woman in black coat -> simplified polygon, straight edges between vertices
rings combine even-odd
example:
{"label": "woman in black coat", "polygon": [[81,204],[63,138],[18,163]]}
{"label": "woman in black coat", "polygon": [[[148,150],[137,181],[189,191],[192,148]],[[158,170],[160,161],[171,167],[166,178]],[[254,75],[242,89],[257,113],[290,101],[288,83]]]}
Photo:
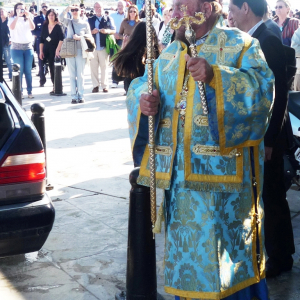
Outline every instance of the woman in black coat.
{"label": "woman in black coat", "polygon": [[[52,83],[54,83],[54,61],[56,56],[59,57],[60,52],[64,38],[63,30],[61,26],[58,21],[58,16],[54,9],[49,9],[46,14],[46,19],[44,24],[43,24],[40,42],[40,59],[45,61],[44,62],[49,62],[49,66]],[[50,94],[54,92],[52,91]]]}

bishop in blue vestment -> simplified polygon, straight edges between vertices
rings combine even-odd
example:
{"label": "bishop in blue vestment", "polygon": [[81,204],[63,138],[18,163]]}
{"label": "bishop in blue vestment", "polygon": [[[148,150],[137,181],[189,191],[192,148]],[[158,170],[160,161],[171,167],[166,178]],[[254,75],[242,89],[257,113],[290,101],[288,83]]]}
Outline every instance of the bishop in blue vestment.
{"label": "bishop in blue vestment", "polygon": [[[224,28],[221,23],[219,6],[216,2],[193,0],[174,0],[174,16],[182,17],[181,5],[187,5],[189,16],[200,10],[206,15],[206,23],[193,27],[199,40],[198,50],[198,58],[188,58],[188,46],[180,31],[176,32],[176,40],[164,50],[154,64],[154,80],[155,90],[153,96],[147,95],[147,70],[144,76],[132,81],[127,97],[128,118],[134,163],[141,166],[138,183],[149,186],[149,176],[148,121],[147,115],[155,115],[156,125],[156,186],[165,190],[163,208],[165,223],[165,291],[183,299],[267,300],[268,296],[264,273],[265,258],[263,224],[264,214],[261,198],[264,153],[263,138],[271,115],[272,105],[274,77],[266,62],[257,40],[253,39],[247,34],[235,29]],[[209,114],[203,114],[197,82],[200,76],[205,83],[205,88]],[[198,63],[204,66],[199,75]]]}

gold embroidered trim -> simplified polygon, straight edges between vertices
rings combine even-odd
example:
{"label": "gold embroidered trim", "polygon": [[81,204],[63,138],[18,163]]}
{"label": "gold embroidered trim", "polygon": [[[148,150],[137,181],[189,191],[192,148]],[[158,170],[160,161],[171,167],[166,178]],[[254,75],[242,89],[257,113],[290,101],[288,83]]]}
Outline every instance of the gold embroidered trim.
{"label": "gold embroidered trim", "polygon": [[[220,149],[220,147],[218,146],[211,146],[196,144],[193,148],[192,150],[195,154],[200,155],[221,156]],[[227,155],[223,155],[223,156],[232,158],[232,157],[236,156],[240,156],[236,149],[235,149],[232,151]]]}
{"label": "gold embroidered trim", "polygon": [[226,46],[227,36],[225,32],[221,32],[218,36],[218,40],[217,45],[214,46],[205,44],[202,48],[202,52],[207,53],[216,53],[217,55],[216,61],[215,64],[224,64],[225,62],[225,54],[228,53],[236,53],[240,52],[243,48],[243,46],[241,43],[237,45],[233,46]]}
{"label": "gold embroidered trim", "polygon": [[168,118],[160,120],[159,125],[160,128],[170,128],[171,124],[171,120]]}
{"label": "gold embroidered trim", "polygon": [[161,146],[157,145],[155,148],[155,154],[162,155],[171,156],[172,154],[172,148],[169,146]]}
{"label": "gold embroidered trim", "polygon": [[241,183],[227,183],[207,182],[206,182],[185,181],[184,187],[189,189],[197,191],[210,192],[226,192],[230,193],[241,192],[243,188],[243,184]]}
{"label": "gold embroidered trim", "polygon": [[198,126],[208,126],[208,118],[207,116],[197,115],[194,118],[194,123]]}
{"label": "gold embroidered trim", "polygon": [[[162,189],[169,189],[170,185],[170,181],[168,180],[166,180],[156,179],[156,187]],[[137,183],[144,186],[150,186],[150,178],[145,176],[142,176],[140,175],[137,180]]]}

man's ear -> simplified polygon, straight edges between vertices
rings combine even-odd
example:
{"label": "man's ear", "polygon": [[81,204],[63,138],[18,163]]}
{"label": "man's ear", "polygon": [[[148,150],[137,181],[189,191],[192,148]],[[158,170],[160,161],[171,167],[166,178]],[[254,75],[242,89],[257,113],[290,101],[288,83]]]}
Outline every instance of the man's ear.
{"label": "man's ear", "polygon": [[250,8],[247,2],[244,2],[241,8],[242,11],[246,16],[249,12]]}
{"label": "man's ear", "polygon": [[203,12],[205,15],[206,19],[207,19],[211,16],[212,12],[212,5],[208,2],[204,2],[203,5]]}

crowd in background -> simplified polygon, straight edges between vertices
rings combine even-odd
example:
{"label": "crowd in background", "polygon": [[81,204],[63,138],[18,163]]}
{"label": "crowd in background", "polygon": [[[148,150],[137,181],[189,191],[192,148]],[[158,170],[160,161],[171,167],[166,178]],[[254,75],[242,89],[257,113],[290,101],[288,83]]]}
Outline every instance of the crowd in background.
{"label": "crowd in background", "polygon": [[[54,65],[55,57],[59,58],[64,39],[69,38],[76,40],[77,50],[76,57],[66,58],[66,64],[69,68],[72,103],[84,103],[84,72],[86,64],[90,66],[92,85],[92,93],[109,92],[109,86],[116,89],[120,81],[124,81],[124,90],[126,95],[131,80],[143,73],[146,57],[146,45],[143,39],[136,43],[135,38],[141,36],[146,28],[137,25],[146,21],[144,5],[139,11],[137,5],[130,5],[123,1],[118,1],[116,10],[112,13],[104,9],[100,2],[96,2],[91,10],[87,10],[84,4],[75,4],[68,6],[59,16],[56,10],[43,3],[39,9],[34,1],[29,8],[20,2],[16,4],[11,12],[1,9],[1,32],[3,48],[3,56],[7,64],[9,80],[12,80],[12,62],[20,64],[21,83],[24,73],[25,77],[28,97],[33,99],[32,88],[32,70],[35,66],[34,51],[38,54],[38,73],[41,88],[46,84],[46,75],[50,72],[51,81],[54,85]],[[298,68],[294,86],[294,90],[300,90],[300,33],[299,26],[300,13],[297,9],[293,10],[287,0],[278,0],[274,11],[268,8],[264,18],[265,24],[274,31],[284,44],[295,48]],[[157,39],[158,53],[174,40],[174,33],[169,24],[172,14],[172,8],[157,9],[153,4],[151,10],[153,21],[153,30]],[[95,50],[89,56],[82,49],[82,39],[89,37],[95,41]],[[114,65],[112,75],[112,84],[109,85],[108,69],[112,59]],[[236,27],[228,14],[224,13],[224,17],[228,27]],[[130,60],[136,69],[132,71],[132,66],[126,69]],[[133,62],[130,55],[135,55],[135,61]],[[130,47],[126,47],[131,40]],[[53,88],[50,94],[54,93]]]}

